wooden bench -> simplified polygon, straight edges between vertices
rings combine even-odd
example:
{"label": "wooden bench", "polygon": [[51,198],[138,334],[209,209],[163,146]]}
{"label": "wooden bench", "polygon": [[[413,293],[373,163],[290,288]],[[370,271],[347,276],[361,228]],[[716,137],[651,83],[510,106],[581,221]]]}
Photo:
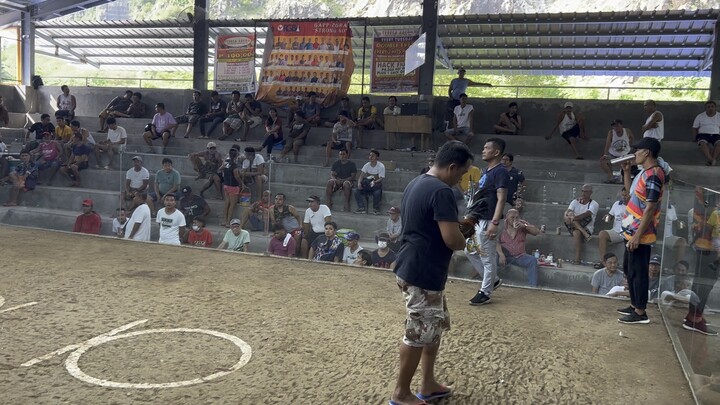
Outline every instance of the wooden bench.
{"label": "wooden bench", "polygon": [[385,130],[388,134],[387,139],[387,149],[390,149],[390,134],[405,133],[416,134],[416,133],[421,135],[421,139],[420,150],[428,150],[428,136],[432,134],[432,121],[430,117],[426,116],[402,116],[384,115],[384,122]]}

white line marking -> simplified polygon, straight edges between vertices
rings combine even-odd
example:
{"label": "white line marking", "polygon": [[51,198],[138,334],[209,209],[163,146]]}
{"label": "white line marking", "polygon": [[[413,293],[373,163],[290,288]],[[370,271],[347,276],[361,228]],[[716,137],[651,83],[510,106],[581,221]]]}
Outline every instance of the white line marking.
{"label": "white line marking", "polygon": [[[84,343],[69,355],[65,363],[66,368],[71,375],[87,383],[106,387],[117,388],[150,389],[155,388],[174,388],[198,384],[222,377],[238,370],[248,363],[252,355],[251,347],[242,340],[235,336],[211,330],[182,328],[175,328],[171,329],[150,329],[111,336],[106,335],[91,339]],[[228,369],[195,379],[164,383],[126,383],[100,379],[88,375],[81,370],[78,365],[79,359],[87,350],[105,343],[120,339],[152,333],[197,333],[210,335],[230,341],[238,347],[243,353],[239,361]]]}
{"label": "white line marking", "polygon": [[58,355],[64,354],[69,351],[78,349],[83,345],[108,336],[112,336],[146,322],[149,320],[145,319],[126,324],[103,334],[78,344],[69,345],[47,354],[30,360],[20,365],[23,367],[29,367]]}
{"label": "white line marking", "polygon": [[[0,313],[10,312],[11,311],[22,308],[31,306],[39,304],[36,302],[31,302],[29,303],[23,304],[13,307],[8,308],[1,310],[0,309]],[[1,303],[0,306],[2,306]]]}

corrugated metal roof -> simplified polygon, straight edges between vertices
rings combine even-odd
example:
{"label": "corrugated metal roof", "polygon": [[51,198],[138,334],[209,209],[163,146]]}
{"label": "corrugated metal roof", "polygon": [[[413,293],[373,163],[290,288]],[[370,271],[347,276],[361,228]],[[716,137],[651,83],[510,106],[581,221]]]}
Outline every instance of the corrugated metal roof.
{"label": "corrugated metal roof", "polygon": [[[470,71],[503,74],[580,74],[709,76],[715,27],[720,11],[711,9],[642,12],[560,13],[439,16],[438,34],[454,67],[463,67]],[[61,22],[50,20],[36,23],[36,48],[40,53],[53,54],[70,59],[75,57],[62,48],[70,49],[92,64],[139,69],[148,66],[170,70],[192,70],[193,31],[188,20],[152,21]],[[362,66],[363,46],[366,54],[365,66],[369,67],[373,33],[375,29],[401,26],[420,27],[420,16],[408,17],[358,18],[349,19],[353,33],[353,48],[358,68]],[[213,63],[214,37],[219,34],[238,33],[256,33],[259,42],[257,57],[261,58],[269,20],[210,20],[209,24],[211,33],[209,63]]]}

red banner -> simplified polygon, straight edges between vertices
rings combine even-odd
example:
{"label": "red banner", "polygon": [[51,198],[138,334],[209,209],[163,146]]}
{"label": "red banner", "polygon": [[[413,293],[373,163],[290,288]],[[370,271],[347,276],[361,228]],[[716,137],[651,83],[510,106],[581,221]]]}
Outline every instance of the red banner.
{"label": "red banner", "polygon": [[257,99],[274,105],[284,105],[293,102],[297,96],[305,96],[311,91],[316,93],[318,101],[325,107],[331,106],[347,93],[354,68],[354,63],[351,45],[352,34],[347,21],[322,21],[312,22],[275,22],[270,24],[271,28],[267,38],[260,84],[257,94]]}

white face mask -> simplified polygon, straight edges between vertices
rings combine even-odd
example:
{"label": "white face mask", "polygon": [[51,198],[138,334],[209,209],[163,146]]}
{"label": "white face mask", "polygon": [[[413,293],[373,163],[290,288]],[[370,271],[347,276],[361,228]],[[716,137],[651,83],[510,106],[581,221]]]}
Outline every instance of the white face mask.
{"label": "white face mask", "polygon": [[196,225],[194,225],[193,224],[192,229],[197,232],[200,230],[200,227]]}
{"label": "white face mask", "polygon": [[382,249],[387,248],[388,243],[385,241],[379,241],[378,244],[378,248]]}

